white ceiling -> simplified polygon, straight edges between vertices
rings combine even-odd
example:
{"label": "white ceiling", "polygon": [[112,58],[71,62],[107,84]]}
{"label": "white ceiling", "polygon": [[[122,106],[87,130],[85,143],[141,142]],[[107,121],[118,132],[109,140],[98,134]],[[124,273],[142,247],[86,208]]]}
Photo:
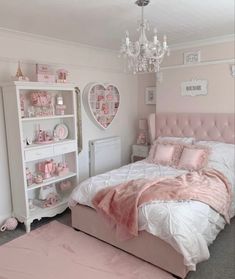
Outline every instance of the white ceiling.
{"label": "white ceiling", "polygon": [[[0,0],[0,27],[10,29],[76,42],[93,46],[114,49],[119,49],[121,39],[124,37],[125,31],[128,29],[132,38],[137,39],[137,21],[140,17],[140,8],[134,5],[135,0]],[[169,44],[175,44],[227,35],[234,33],[234,0],[151,0],[149,5],[145,9],[145,17],[149,20],[152,27],[156,26],[161,36],[164,32],[167,35]]]}

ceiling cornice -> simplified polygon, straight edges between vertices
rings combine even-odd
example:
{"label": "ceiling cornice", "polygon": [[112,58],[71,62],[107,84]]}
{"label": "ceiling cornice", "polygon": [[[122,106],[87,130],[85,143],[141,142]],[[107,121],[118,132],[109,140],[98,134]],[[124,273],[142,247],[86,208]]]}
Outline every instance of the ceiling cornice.
{"label": "ceiling cornice", "polygon": [[[28,33],[11,29],[8,29],[0,27],[0,36],[4,36],[18,38],[31,41],[33,40],[37,40],[40,42],[44,41],[43,42],[47,44],[57,44],[67,46],[71,46],[81,48],[87,48],[93,50],[105,52],[110,52],[114,54],[120,53],[119,52],[119,50],[115,50],[106,48],[97,47],[71,41],[63,40],[51,37],[36,34]],[[207,45],[211,45],[215,44],[235,41],[235,36],[234,34],[231,34],[227,35],[216,37],[207,38],[207,39],[191,41],[182,43],[169,45],[170,50],[173,51],[190,48],[193,48]]]}
{"label": "ceiling cornice", "polygon": [[226,35],[217,37],[213,37],[201,40],[190,41],[188,42],[176,44],[169,45],[170,50],[172,50],[172,51],[184,49],[197,47],[216,44],[222,43],[235,41],[235,35],[233,34],[230,34]]}
{"label": "ceiling cornice", "polygon": [[67,46],[71,46],[81,48],[88,48],[92,50],[100,51],[105,52],[109,52],[116,53],[117,51],[115,50],[106,48],[98,47],[93,46],[80,43],[66,40],[63,40],[52,37],[45,36],[37,34],[29,33],[11,29],[8,29],[0,27],[0,36],[4,36],[18,38],[25,40],[31,41],[34,40],[34,41],[37,40],[41,42],[43,41],[44,43],[49,44],[57,44]]}

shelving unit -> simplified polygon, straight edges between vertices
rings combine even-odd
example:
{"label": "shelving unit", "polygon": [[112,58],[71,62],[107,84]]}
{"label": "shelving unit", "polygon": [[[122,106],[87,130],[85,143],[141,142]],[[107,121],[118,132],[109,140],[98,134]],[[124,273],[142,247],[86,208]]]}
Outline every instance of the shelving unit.
{"label": "shelving unit", "polygon": [[[51,217],[64,211],[68,205],[68,198],[73,188],[78,182],[78,145],[82,138],[81,131],[77,132],[78,122],[82,122],[77,116],[77,107],[80,108],[80,96],[77,95],[73,84],[52,84],[37,82],[13,82],[2,85],[6,125],[9,162],[11,182],[11,187],[13,207],[13,214],[20,222],[24,222],[27,232],[29,232],[31,224],[35,219],[40,219],[43,217]],[[30,104],[30,94],[36,91],[46,91],[51,97],[55,98],[59,95],[63,97],[65,108],[64,114],[60,115],[45,115],[33,116],[27,112],[32,104]],[[38,172],[39,165],[50,159],[56,167],[61,163],[66,164],[69,170],[62,175],[57,173],[48,178],[44,177],[41,183],[35,181],[29,184],[27,180],[26,169],[36,176]],[[40,129],[52,132],[59,123],[65,125],[68,130],[68,136],[64,139],[55,138],[48,142],[35,143],[35,135],[39,126]],[[56,189],[56,193],[59,198],[58,202],[48,207],[40,207],[41,201],[39,192],[46,187]],[[68,182],[72,187],[64,191],[60,187],[60,182]],[[32,139],[32,144],[26,146],[26,139]],[[22,98],[24,101],[24,114],[22,118]],[[29,207],[33,200],[33,208]]]}

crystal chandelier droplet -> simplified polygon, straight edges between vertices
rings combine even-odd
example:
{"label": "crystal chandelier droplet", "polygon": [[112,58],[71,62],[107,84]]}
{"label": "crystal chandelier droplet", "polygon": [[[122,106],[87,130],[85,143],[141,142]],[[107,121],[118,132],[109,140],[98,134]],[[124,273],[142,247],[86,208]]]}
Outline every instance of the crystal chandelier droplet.
{"label": "crystal chandelier droplet", "polygon": [[144,6],[147,6],[151,0],[138,0],[135,2],[141,9],[141,21],[138,29],[137,29],[140,33],[139,40],[133,43],[130,39],[128,30],[126,31],[126,35],[125,39],[122,44],[120,52],[126,59],[127,57],[128,70],[133,72],[134,74],[140,72],[159,72],[160,68],[160,64],[162,63],[165,54],[169,55],[169,49],[167,43],[167,39],[165,35],[162,43],[158,40],[157,31],[154,27],[154,35],[152,41],[148,41],[146,34],[146,30],[149,30],[149,26],[148,22],[144,18]]}

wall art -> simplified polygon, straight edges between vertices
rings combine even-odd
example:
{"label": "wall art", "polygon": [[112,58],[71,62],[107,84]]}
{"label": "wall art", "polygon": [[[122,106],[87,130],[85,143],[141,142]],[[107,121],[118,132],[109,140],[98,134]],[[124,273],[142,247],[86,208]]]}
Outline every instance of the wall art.
{"label": "wall art", "polygon": [[103,129],[107,129],[113,121],[118,111],[120,104],[120,95],[117,87],[111,84],[91,83],[85,87],[84,92],[84,104],[87,111],[93,122]]}
{"label": "wall art", "polygon": [[182,82],[181,85],[181,95],[184,96],[192,96],[203,95],[207,95],[207,87],[208,83],[207,80],[192,80],[190,81]]}
{"label": "wall art", "polygon": [[145,93],[145,103],[148,105],[155,105],[156,103],[156,87],[147,87]]}
{"label": "wall art", "polygon": [[232,77],[235,77],[235,64],[233,65],[231,65],[231,73]]}
{"label": "wall art", "polygon": [[195,64],[200,62],[201,58],[200,51],[196,51],[192,52],[185,52],[184,55],[184,64]]}

